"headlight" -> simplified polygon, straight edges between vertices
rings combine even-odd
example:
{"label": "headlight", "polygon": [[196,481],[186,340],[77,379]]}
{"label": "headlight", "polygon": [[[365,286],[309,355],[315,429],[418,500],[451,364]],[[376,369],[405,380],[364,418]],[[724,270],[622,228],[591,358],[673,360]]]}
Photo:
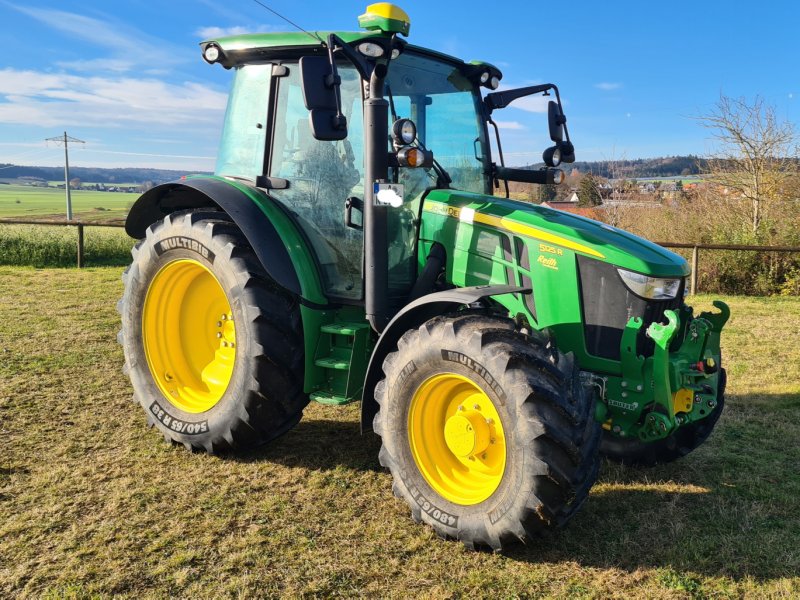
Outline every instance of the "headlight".
{"label": "headlight", "polygon": [[384,52],[383,48],[375,43],[369,42],[365,42],[358,45],[358,51],[367,56],[373,58],[377,58],[382,56]]}
{"label": "headlight", "polygon": [[210,64],[212,64],[217,61],[220,57],[220,49],[216,44],[210,44],[206,46],[203,52],[203,56],[204,60]]}
{"label": "headlight", "polygon": [[399,119],[393,123],[393,138],[401,145],[408,145],[413,143],[416,138],[416,133],[417,133],[415,124],[409,119]]}
{"label": "headlight", "polygon": [[640,297],[656,300],[672,299],[676,297],[681,284],[681,278],[656,278],[622,269],[617,269],[618,273],[629,290]]}

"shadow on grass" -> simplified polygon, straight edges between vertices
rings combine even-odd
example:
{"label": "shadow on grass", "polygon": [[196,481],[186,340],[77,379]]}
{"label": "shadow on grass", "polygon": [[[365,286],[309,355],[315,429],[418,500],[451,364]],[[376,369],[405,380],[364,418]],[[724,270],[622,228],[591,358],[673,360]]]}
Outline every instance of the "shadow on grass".
{"label": "shadow on grass", "polygon": [[341,468],[363,471],[382,471],[378,461],[378,454],[380,447],[380,439],[372,433],[361,435],[359,423],[333,420],[307,420],[303,419],[292,430],[282,437],[262,447],[240,455],[227,457],[231,460],[246,462],[269,461],[289,467],[301,467],[313,470],[329,470]]}
{"label": "shadow on grass", "polygon": [[[779,452],[784,443],[776,439],[777,448],[764,443],[775,414],[765,410],[760,420],[753,422],[748,404],[754,397],[730,395],[726,414],[706,445],[698,451],[671,464],[650,468],[626,468],[604,460],[598,482],[584,507],[564,529],[543,535],[524,546],[511,547],[506,556],[517,561],[540,563],[573,561],[587,567],[621,569],[632,572],[645,567],[697,573],[705,576],[750,577],[760,580],[798,575],[800,562],[796,541],[800,536],[800,481],[796,469],[798,451]],[[267,446],[230,460],[247,462],[268,461],[286,466],[320,470],[349,469],[357,471],[381,471],[377,457],[381,440],[372,433],[361,436],[357,422],[321,419],[301,421],[291,432]],[[765,407],[782,412],[800,409],[800,396],[793,393],[758,397]],[[678,580],[677,585],[692,585]]]}

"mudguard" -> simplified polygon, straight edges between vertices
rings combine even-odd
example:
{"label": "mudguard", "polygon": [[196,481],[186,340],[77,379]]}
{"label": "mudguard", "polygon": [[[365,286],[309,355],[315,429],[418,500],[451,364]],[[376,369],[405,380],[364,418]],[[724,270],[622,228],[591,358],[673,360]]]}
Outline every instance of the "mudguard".
{"label": "mudguard", "polygon": [[368,366],[363,390],[361,410],[361,433],[371,431],[373,419],[378,410],[378,404],[374,397],[374,389],[383,376],[382,368],[383,362],[387,355],[395,349],[399,340],[405,332],[438,315],[454,311],[460,307],[472,304],[488,297],[506,294],[522,293],[526,294],[531,292],[531,288],[506,285],[484,285],[454,289],[428,294],[406,305],[387,325],[375,346]]}
{"label": "mudguard", "polygon": [[[215,207],[227,213],[241,230],[270,277],[283,288],[302,297],[301,283],[286,246],[271,220],[252,198],[235,184],[219,178],[197,177],[159,185],[146,192],[135,202],[128,215],[125,226],[127,234],[137,239],[143,238],[148,227],[171,212],[192,208]],[[255,190],[266,202],[272,202],[262,191]]]}

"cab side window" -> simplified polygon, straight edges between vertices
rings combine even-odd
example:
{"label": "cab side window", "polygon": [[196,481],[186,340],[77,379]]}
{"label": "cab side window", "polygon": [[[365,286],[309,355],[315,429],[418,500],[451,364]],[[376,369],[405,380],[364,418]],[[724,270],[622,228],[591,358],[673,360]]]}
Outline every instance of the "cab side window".
{"label": "cab side window", "polygon": [[348,123],[348,137],[341,141],[319,141],[312,136],[309,121],[309,112],[304,106],[299,68],[296,63],[287,65],[290,74],[278,79],[277,101],[273,126],[273,139],[269,175],[289,181],[289,189],[272,190],[271,194],[292,212],[314,248],[328,295],[337,298],[360,299],[362,295],[363,234],[361,230],[346,227],[344,220],[345,200],[352,195],[363,200],[364,187],[363,172],[363,124],[362,97],[360,79],[354,69],[340,65],[342,106]]}

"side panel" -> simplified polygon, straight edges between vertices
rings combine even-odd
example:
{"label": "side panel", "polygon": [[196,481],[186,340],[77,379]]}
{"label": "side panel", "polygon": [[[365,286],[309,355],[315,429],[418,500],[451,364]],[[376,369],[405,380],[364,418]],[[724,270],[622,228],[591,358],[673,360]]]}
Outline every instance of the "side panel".
{"label": "side panel", "polygon": [[498,297],[496,301],[506,307],[511,315],[523,317],[536,329],[548,328],[565,351],[573,351],[582,368],[610,373],[620,373],[620,362],[589,355],[586,350],[583,333],[580,287],[576,265],[576,250],[567,246],[567,239],[562,246],[552,234],[548,239],[535,239],[525,231],[503,226],[493,221],[486,223],[476,220],[473,209],[451,206],[426,200],[422,215],[420,257],[425,257],[430,242],[438,242],[447,249],[446,280],[457,286],[482,285],[516,285],[533,289],[533,294]]}

